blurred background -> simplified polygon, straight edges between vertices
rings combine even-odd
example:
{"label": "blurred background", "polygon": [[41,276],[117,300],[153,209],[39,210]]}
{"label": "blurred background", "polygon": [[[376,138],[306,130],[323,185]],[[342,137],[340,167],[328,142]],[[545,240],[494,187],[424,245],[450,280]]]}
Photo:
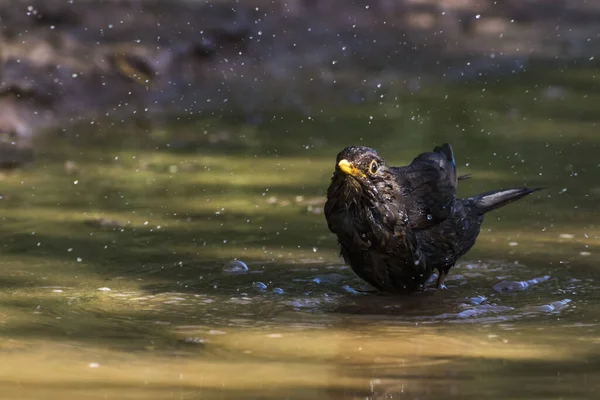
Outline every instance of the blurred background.
{"label": "blurred background", "polygon": [[[186,1],[148,0],[5,0],[0,2],[0,263],[0,391],[5,399],[72,398],[160,399],[165,398],[272,399],[447,399],[454,398],[593,399],[600,389],[599,294],[600,100],[600,1],[584,0],[242,0]],[[336,240],[327,227],[322,209],[337,153],[349,144],[374,147],[391,165],[401,165],[447,141],[453,146],[460,174],[474,175],[459,185],[460,197],[499,188],[542,185],[546,189],[488,215],[476,245],[449,274],[446,290],[399,298],[365,294],[366,285],[339,258]]]}
{"label": "blurred background", "polygon": [[[411,98],[422,98],[427,90],[433,102],[446,99],[439,86],[471,82],[488,90],[509,79],[529,79],[568,69],[595,68],[600,8],[595,2],[558,0],[490,1],[481,0],[317,1],[231,2],[223,1],[47,1],[5,1],[0,7],[2,23],[2,112],[0,120],[3,131],[16,137],[26,147],[43,127],[60,126],[66,129],[74,123],[100,119],[135,120],[142,124],[158,115],[175,115],[188,118],[235,113],[244,116],[249,124],[261,124],[273,112],[288,111],[315,118],[322,110],[358,104],[400,105]],[[537,90],[506,100],[508,107],[525,97],[542,101],[563,99],[572,89],[557,77],[540,81]],[[140,131],[151,135],[151,127],[140,127]],[[505,110],[517,116],[520,107]],[[458,108],[457,98],[445,102]]]}

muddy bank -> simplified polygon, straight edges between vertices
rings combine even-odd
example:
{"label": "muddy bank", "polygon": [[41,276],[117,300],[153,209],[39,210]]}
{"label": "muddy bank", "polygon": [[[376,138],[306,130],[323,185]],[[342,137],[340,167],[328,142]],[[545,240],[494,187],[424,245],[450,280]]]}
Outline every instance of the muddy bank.
{"label": "muddy bank", "polygon": [[535,61],[575,64],[594,62],[600,6],[568,1],[543,1],[422,0],[362,2],[297,0],[272,2],[257,0],[244,2],[124,1],[44,1],[4,1],[0,3],[1,37],[0,129],[4,133],[4,142],[28,148],[40,128],[106,116],[118,119],[139,118],[166,112],[196,115],[234,111],[249,114],[271,109],[294,109],[308,112],[323,105],[363,102],[399,96],[440,80],[461,80],[488,74],[500,76],[525,70]]}

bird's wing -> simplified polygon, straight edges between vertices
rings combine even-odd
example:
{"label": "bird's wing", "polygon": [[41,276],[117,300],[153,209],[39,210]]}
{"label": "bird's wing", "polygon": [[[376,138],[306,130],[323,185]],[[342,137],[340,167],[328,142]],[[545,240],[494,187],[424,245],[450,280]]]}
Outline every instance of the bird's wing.
{"label": "bird's wing", "polygon": [[422,229],[438,224],[444,220],[451,214],[456,194],[457,177],[455,161],[450,145],[446,144],[440,147],[436,147],[433,152],[424,153],[416,157],[410,165],[400,168],[396,168],[396,174],[405,206],[409,224],[413,229]]}

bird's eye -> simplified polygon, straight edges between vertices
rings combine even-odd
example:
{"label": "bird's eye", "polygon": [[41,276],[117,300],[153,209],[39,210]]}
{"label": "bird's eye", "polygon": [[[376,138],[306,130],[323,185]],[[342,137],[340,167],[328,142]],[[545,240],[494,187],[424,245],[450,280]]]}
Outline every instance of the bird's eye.
{"label": "bird's eye", "polygon": [[369,169],[370,174],[372,174],[373,175],[377,173],[379,166],[378,168],[378,163],[374,159],[370,164]]}

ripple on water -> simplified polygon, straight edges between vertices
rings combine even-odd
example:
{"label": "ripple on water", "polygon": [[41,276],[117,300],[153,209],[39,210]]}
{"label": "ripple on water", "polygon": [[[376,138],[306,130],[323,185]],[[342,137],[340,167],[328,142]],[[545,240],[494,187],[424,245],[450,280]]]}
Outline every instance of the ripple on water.
{"label": "ripple on water", "polygon": [[[565,297],[572,297],[571,291],[591,286],[588,282],[576,280],[557,281],[548,297],[541,300],[537,291],[535,303],[525,294],[517,296],[504,296],[500,293],[521,292],[549,280],[550,276],[541,276],[523,281],[511,280],[515,262],[479,262],[475,263],[463,263],[449,280],[455,282],[448,291],[431,291],[413,296],[384,296],[360,291],[369,288],[350,271],[340,272],[344,268],[324,266],[293,270],[285,269],[285,275],[280,275],[281,269],[264,269],[264,281],[256,281],[249,275],[219,279],[233,279],[233,283],[220,285],[214,296],[208,297],[199,286],[197,293],[167,291],[144,295],[139,292],[107,292],[103,297],[108,296],[126,304],[131,301],[142,302],[147,310],[166,311],[176,322],[179,315],[191,315],[207,322],[214,328],[225,326],[256,326],[264,323],[288,326],[291,321],[323,317],[328,321],[350,318],[373,318],[382,323],[400,324],[413,323],[467,323],[478,324],[503,323],[520,319],[559,313],[572,308],[571,300]],[[519,268],[519,274],[528,273],[528,268]],[[215,266],[217,275],[222,278],[224,273]],[[505,280],[492,285],[502,274]],[[316,325],[322,327],[325,322],[320,320]],[[212,286],[213,282],[204,281],[203,284]]]}
{"label": "ripple on water", "polygon": [[258,281],[253,283],[252,286],[255,290],[262,292],[266,291],[267,287],[267,285],[262,282]]}
{"label": "ripple on water", "polygon": [[355,295],[364,295],[367,293],[361,292],[347,285],[344,285],[342,288],[348,293]]}
{"label": "ripple on water", "polygon": [[508,281],[504,280],[493,285],[493,289],[499,292],[509,292],[522,291],[546,281],[550,279],[550,276],[543,276],[524,281]]}
{"label": "ripple on water", "polygon": [[538,306],[531,306],[524,309],[525,312],[536,313],[554,313],[562,311],[568,308],[572,300],[570,299],[563,299],[546,304]]}
{"label": "ripple on water", "polygon": [[488,300],[485,296],[484,296],[481,295],[470,298],[469,301],[470,303],[476,305],[482,304],[484,302]]}
{"label": "ripple on water", "polygon": [[336,298],[338,296],[321,295],[319,296],[314,296],[298,297],[284,302],[284,304],[296,310],[317,309],[322,307],[327,304],[335,303],[337,301]]}
{"label": "ripple on water", "polygon": [[331,273],[327,274],[321,274],[307,278],[297,278],[292,281],[299,282],[311,282],[316,284],[333,285],[337,285],[344,281],[349,279],[348,275],[344,275],[336,273]]}
{"label": "ripple on water", "polygon": [[[446,313],[430,318],[437,320],[459,320],[470,319],[470,322],[490,322],[493,320],[503,321],[509,319],[509,317],[500,313],[512,312],[515,309],[513,307],[503,306],[495,304],[478,304],[474,306],[467,304],[460,304],[459,307],[467,308],[465,310],[455,313]],[[493,314],[493,318],[489,316]]]}

